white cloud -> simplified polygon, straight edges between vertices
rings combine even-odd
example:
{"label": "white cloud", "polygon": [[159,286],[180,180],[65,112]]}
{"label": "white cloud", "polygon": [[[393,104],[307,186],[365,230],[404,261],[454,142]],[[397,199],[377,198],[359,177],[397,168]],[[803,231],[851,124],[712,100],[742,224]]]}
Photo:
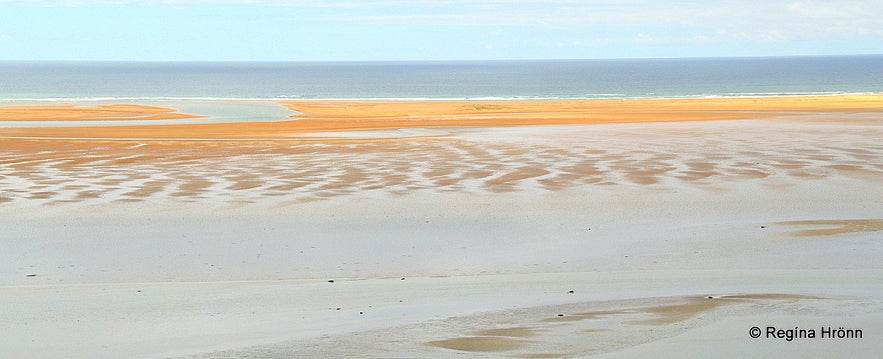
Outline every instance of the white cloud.
{"label": "white cloud", "polygon": [[708,12],[695,14],[692,24],[699,28],[706,28],[725,38],[746,41],[778,42],[796,40],[818,40],[838,37],[843,38],[873,36],[883,36],[883,2],[830,0],[826,1],[766,1],[744,6],[733,6],[710,8]]}
{"label": "white cloud", "polygon": [[589,1],[573,0],[437,0],[366,0],[362,1],[356,0],[0,0],[0,5],[7,4],[25,5],[30,4],[55,4],[60,6],[106,4],[245,4],[291,6],[326,6],[333,7],[342,5],[367,7],[390,6],[451,6],[455,5],[462,6],[504,6],[518,4],[605,3],[617,3],[617,1],[603,1],[593,0]]}
{"label": "white cloud", "polygon": [[[444,0],[440,1],[426,0],[385,0],[375,1],[337,0],[0,0],[0,5],[37,6],[51,6],[60,7],[83,6],[126,5],[214,5],[233,4],[267,6],[304,7],[314,7],[333,8],[352,7],[373,8],[394,6],[398,7],[407,6],[413,7],[428,6],[446,6],[454,4],[468,4],[472,2],[464,0]],[[490,3],[499,3],[502,1],[490,1]],[[532,0],[538,2],[540,0]]]}
{"label": "white cloud", "polygon": [[4,40],[12,38],[9,36],[11,35],[6,34],[0,33],[0,40]]}
{"label": "white cloud", "polygon": [[636,36],[637,42],[642,43],[648,43],[655,42],[656,38],[652,35],[644,33],[638,33]]}
{"label": "white cloud", "polygon": [[125,5],[158,6],[239,4],[264,7],[323,8],[330,9],[325,16],[329,22],[354,23],[365,25],[528,27],[564,32],[579,31],[597,34],[610,29],[617,29],[632,33],[636,31],[652,35],[655,42],[689,38],[693,41],[707,42],[728,40],[778,42],[800,39],[820,39],[840,37],[883,38],[883,1],[841,0],[768,0],[764,1],[742,0],[699,1],[687,0],[354,0],[0,0],[0,6],[104,6]]}
{"label": "white cloud", "polygon": [[[490,26],[521,26],[541,28],[556,31],[570,31],[606,29],[641,30],[662,29],[652,32],[655,41],[669,41],[685,37],[684,33],[700,34],[703,42],[722,40],[778,42],[800,39],[822,39],[836,37],[883,37],[883,1],[818,0],[810,1],[771,0],[765,1],[726,0],[709,2],[650,0],[615,1],[598,0],[576,1],[554,0],[542,2],[529,0],[506,3],[499,1],[470,2],[451,0],[436,2],[420,2],[396,12],[376,12],[348,17],[348,21],[369,25]],[[449,5],[435,11],[425,11],[428,3]],[[681,33],[667,37],[665,33]],[[381,2],[390,6],[396,2]],[[641,41],[651,40],[642,36]]]}
{"label": "white cloud", "polygon": [[861,17],[867,10],[862,8],[868,4],[860,4],[853,2],[837,1],[839,2],[809,1],[798,1],[787,4],[787,9],[793,13],[806,18],[815,19],[826,19],[849,18]]}

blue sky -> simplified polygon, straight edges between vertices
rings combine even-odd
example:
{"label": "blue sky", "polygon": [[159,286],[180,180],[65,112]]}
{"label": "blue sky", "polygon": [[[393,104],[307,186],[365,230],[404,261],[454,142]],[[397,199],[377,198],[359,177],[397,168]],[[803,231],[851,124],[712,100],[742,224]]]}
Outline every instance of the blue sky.
{"label": "blue sky", "polygon": [[883,1],[818,0],[808,1],[753,0],[749,1],[577,0],[519,0],[509,1],[437,0],[322,1],[316,0],[157,0],[0,0],[0,60],[117,60],[312,61],[514,59],[562,59],[873,54],[883,54]]}

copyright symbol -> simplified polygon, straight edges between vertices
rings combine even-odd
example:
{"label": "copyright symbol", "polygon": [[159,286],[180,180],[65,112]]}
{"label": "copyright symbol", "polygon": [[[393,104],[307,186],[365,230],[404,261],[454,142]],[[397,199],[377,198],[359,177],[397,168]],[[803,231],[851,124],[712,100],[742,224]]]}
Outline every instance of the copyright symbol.
{"label": "copyright symbol", "polygon": [[761,329],[758,327],[753,327],[749,329],[749,334],[751,338],[759,338],[761,335]]}

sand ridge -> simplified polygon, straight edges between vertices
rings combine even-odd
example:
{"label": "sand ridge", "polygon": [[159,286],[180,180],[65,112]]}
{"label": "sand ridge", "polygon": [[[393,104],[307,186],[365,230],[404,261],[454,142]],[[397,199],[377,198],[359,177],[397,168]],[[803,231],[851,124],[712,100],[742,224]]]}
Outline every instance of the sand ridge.
{"label": "sand ridge", "polygon": [[0,106],[0,121],[103,121],[126,120],[166,120],[199,118],[203,116],[179,113],[174,109],[150,106],[123,104],[111,104],[113,105],[90,106],[71,106],[67,105],[49,106]]}

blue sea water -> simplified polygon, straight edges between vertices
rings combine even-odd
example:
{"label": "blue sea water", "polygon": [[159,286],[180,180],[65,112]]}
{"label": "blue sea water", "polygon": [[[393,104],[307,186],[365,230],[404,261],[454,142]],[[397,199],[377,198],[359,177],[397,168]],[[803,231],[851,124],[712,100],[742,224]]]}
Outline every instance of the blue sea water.
{"label": "blue sea water", "polygon": [[336,63],[270,62],[241,63],[205,62],[0,62],[0,101],[41,100],[95,100],[99,101],[189,99],[391,99],[395,100],[566,99],[639,98],[758,96],[863,93],[883,93],[883,55],[860,56],[654,59],[425,62],[340,62]]}

